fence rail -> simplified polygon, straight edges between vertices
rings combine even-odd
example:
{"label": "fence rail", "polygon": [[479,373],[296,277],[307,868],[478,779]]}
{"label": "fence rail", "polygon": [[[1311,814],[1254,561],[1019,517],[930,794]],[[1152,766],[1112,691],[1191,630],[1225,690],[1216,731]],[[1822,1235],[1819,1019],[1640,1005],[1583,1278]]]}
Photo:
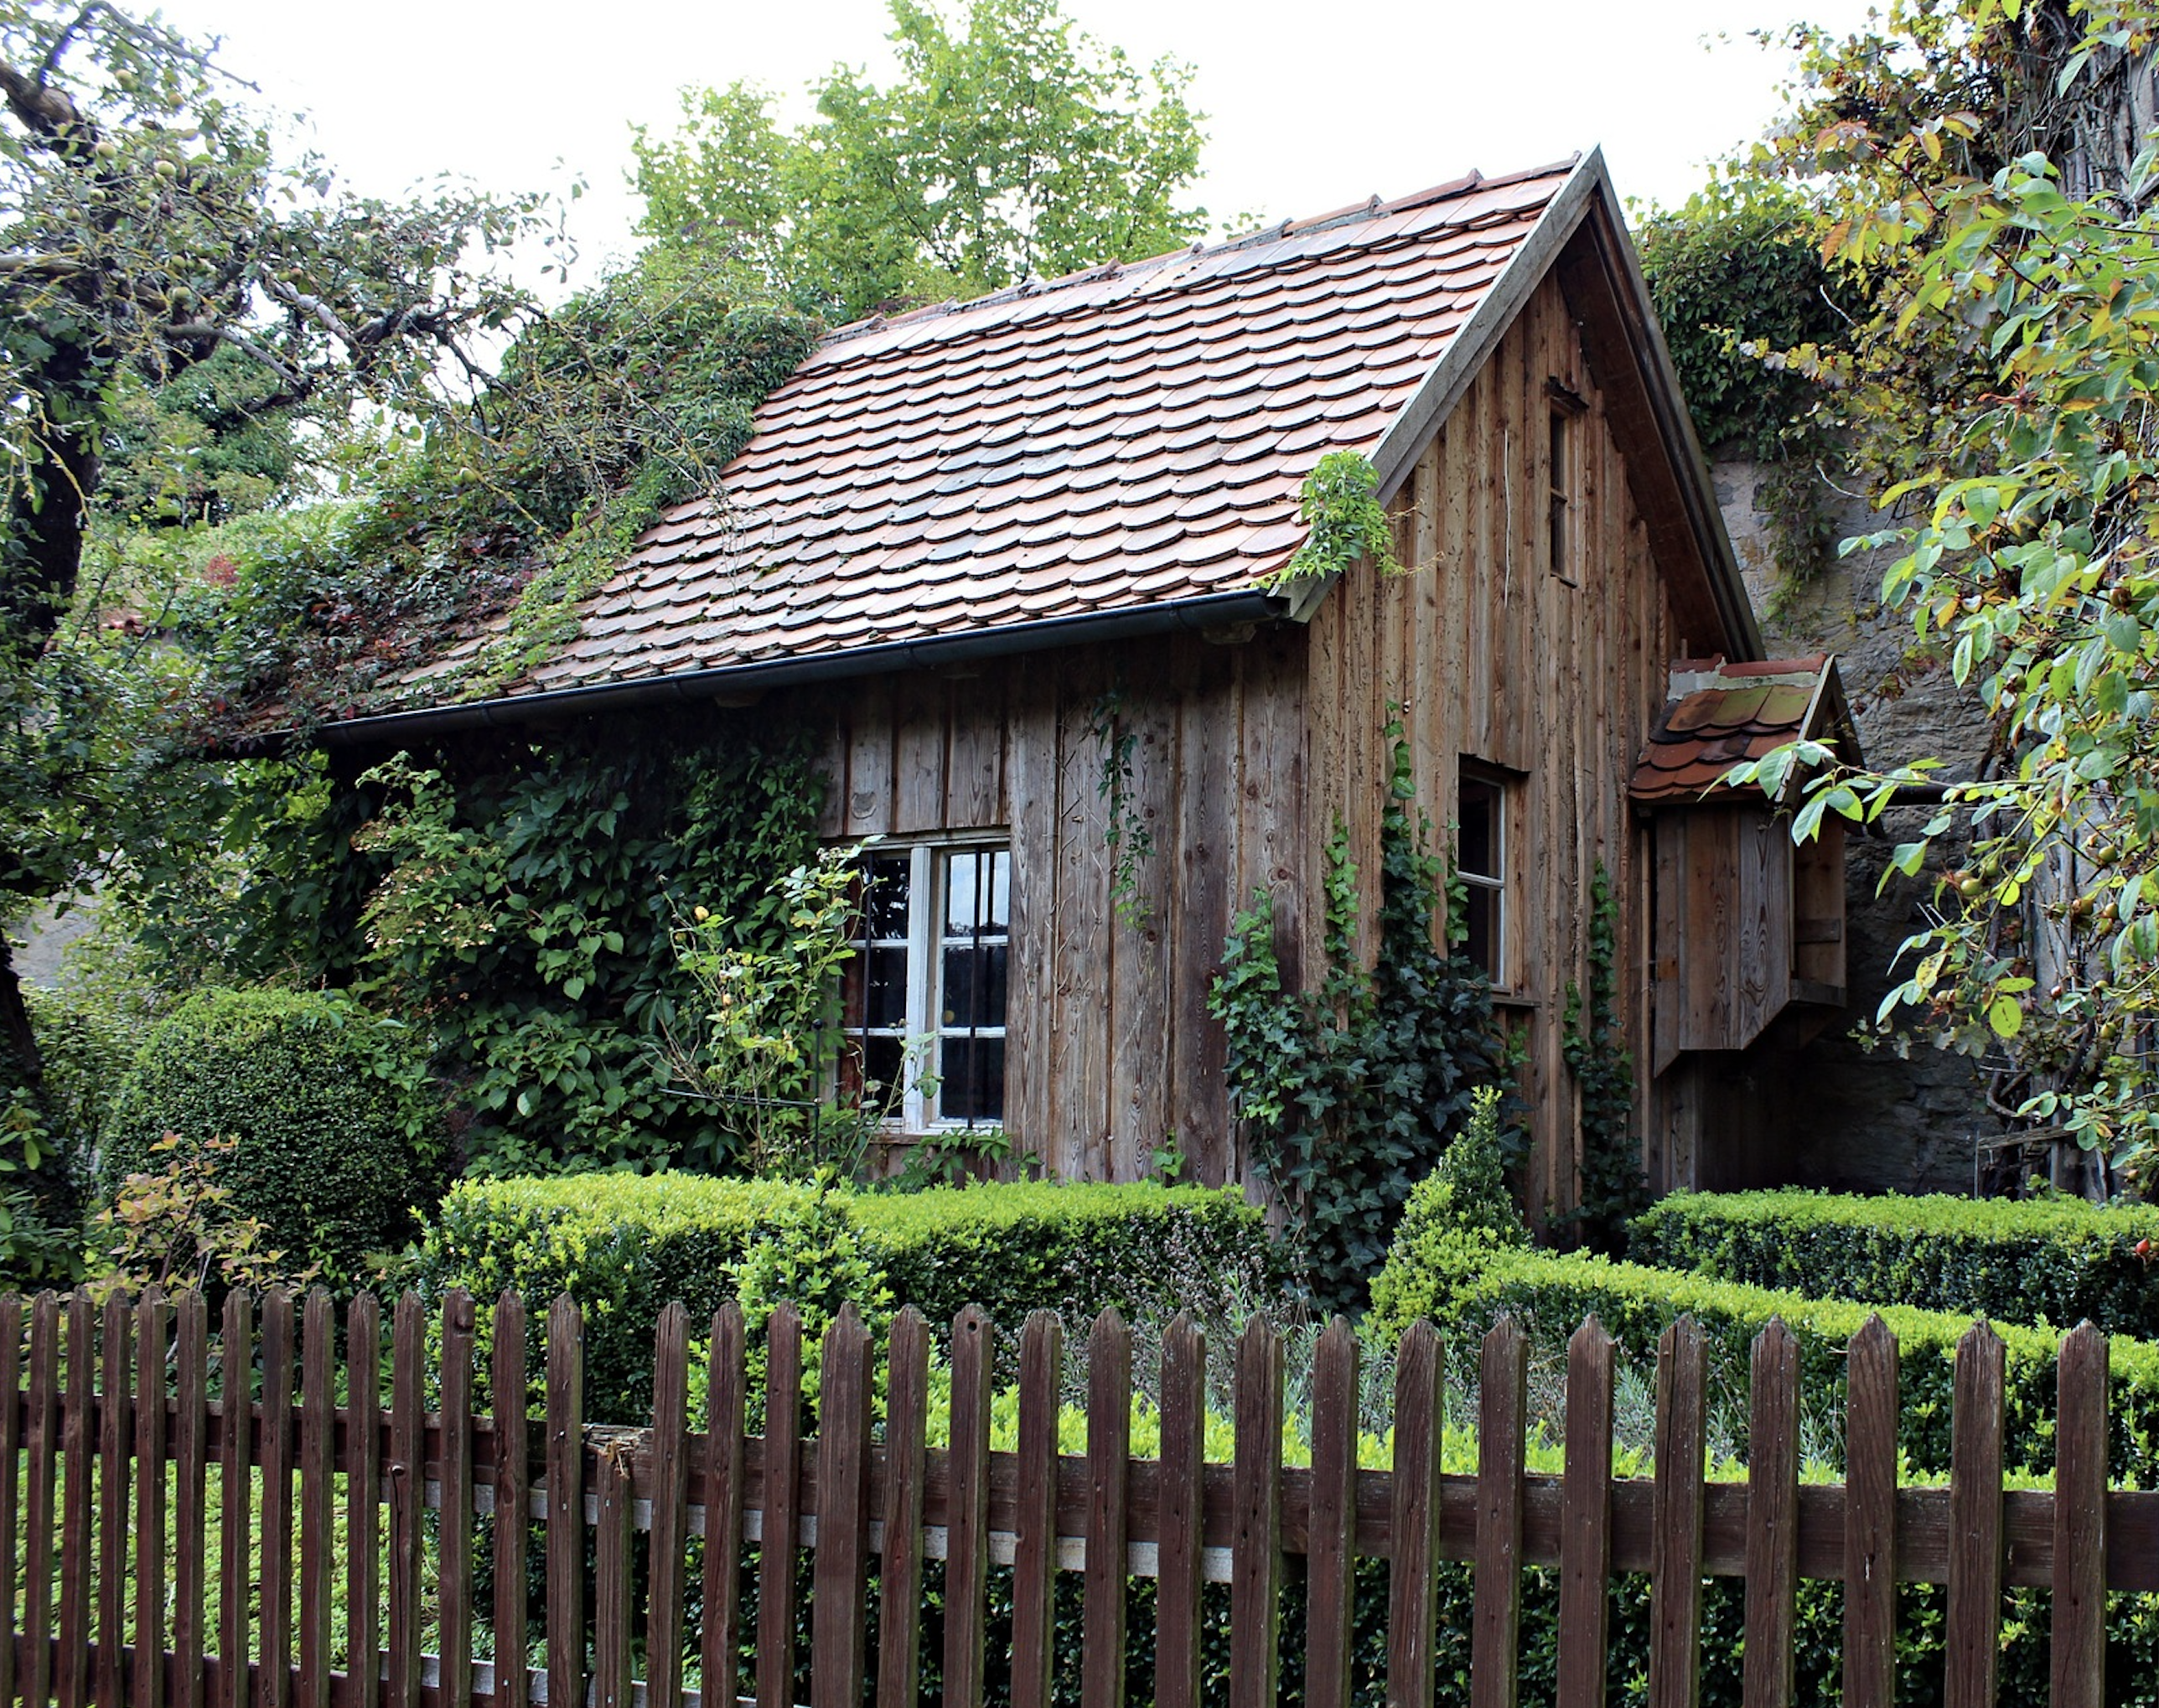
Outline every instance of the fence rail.
{"label": "fence rail", "polygon": [[[386,1388],[377,1302],[355,1299],[339,1332],[328,1295],[230,1297],[214,1343],[202,1297],[1,1302],[0,1555],[15,1563],[15,1594],[0,1596],[0,1701],[74,1708],[701,1708],[707,1694],[782,1708],[795,1701],[798,1628],[807,1629],[811,1708],[914,1708],[921,1694],[924,1560],[944,1560],[940,1700],[973,1708],[985,1690],[988,1568],[1012,1571],[1009,1692],[1019,1708],[1051,1700],[1056,1574],[1081,1575],[1080,1681],[1084,1708],[1124,1701],[1128,1578],[1155,1579],[1155,1701],[1169,1708],[1199,1702],[1204,1582],[1229,1585],[1231,1708],[1276,1702],[1282,1583],[1304,1578],[1303,1700],[1347,1708],[1359,1558],[1387,1560],[1387,1700],[1417,1708],[1434,1700],[1437,1567],[1469,1561],[1474,1578],[1472,1708],[1512,1708],[1525,1566],[1558,1569],[1560,1708],[1601,1708],[1607,1693],[1608,1581],[1618,1573],[1649,1575],[1651,1708],[1691,1708],[1698,1697],[1703,1578],[1745,1579],[1744,1702],[1781,1708],[1792,1699],[1794,1612],[1801,1579],[1844,1582],[1844,1702],[1885,1708],[1894,1700],[1897,1585],[1946,1584],[1946,1708],[1992,1708],[2004,1588],[2051,1588],[2052,1698],[2058,1708],[2099,1708],[2104,1692],[2107,1591],[2159,1591],[2159,1494],[2107,1487],[2107,1341],[2087,1324],[2062,1343],[2054,1489],[2004,1490],[2002,1343],[1981,1323],[1958,1347],[1949,1485],[1898,1486],[1898,1348],[1877,1318],[1850,1344],[1843,1485],[1800,1483],[1798,1343],[1776,1322],[1754,1344],[1745,1482],[1706,1479],[1704,1342],[1684,1318],[1659,1343],[1653,1478],[1613,1477],[1613,1346],[1592,1319],[1568,1344],[1563,1476],[1525,1472],[1527,1340],[1504,1321],[1481,1344],[1477,1473],[1442,1474],[1442,1358],[1428,1324],[1405,1336],[1396,1358],[1391,1469],[1358,1467],[1359,1343],[1338,1320],[1316,1345],[1309,1466],[1284,1466],[1282,1340],[1257,1322],[1235,1344],[1233,1462],[1204,1462],[1206,1344],[1182,1317],[1163,1337],[1159,1458],[1131,1457],[1131,1337],[1113,1312],[1095,1323],[1086,1348],[1087,1452],[1058,1453],[1062,1325],[1038,1313],[1019,1333],[1017,1451],[990,1451],[995,1327],[971,1308],[951,1327],[949,1447],[927,1447],[930,1331],[912,1310],[892,1324],[880,1434],[871,1337],[850,1308],[823,1338],[815,1434],[801,1434],[805,1347],[799,1318],[783,1307],[767,1324],[763,1435],[750,1435],[744,1323],[731,1305],[711,1319],[708,1424],[691,1429],[691,1321],[676,1304],[656,1324],[652,1424],[639,1430],[587,1424],[579,1312],[559,1299],[546,1319],[543,1410],[528,1417],[525,1307],[513,1293],[498,1303],[489,1374],[494,1415],[475,1414],[475,1309],[461,1292],[443,1302],[432,1373],[422,1303],[408,1294],[393,1309]],[[494,1652],[545,1664],[502,1667],[474,1656],[483,1633]],[[755,1582],[755,1632],[743,1629],[745,1571]],[[206,1624],[215,1535],[218,1623]]]}

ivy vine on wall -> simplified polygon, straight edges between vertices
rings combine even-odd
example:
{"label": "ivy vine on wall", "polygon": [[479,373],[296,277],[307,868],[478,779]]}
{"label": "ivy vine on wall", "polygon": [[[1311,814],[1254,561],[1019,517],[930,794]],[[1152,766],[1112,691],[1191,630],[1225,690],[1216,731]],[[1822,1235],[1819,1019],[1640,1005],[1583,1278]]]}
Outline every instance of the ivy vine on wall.
{"label": "ivy vine on wall", "polygon": [[[1327,1306],[1357,1307],[1380,1263],[1405,1200],[1471,1116],[1473,1091],[1507,1079],[1510,1064],[1483,973],[1459,953],[1459,921],[1447,903],[1447,862],[1431,851],[1431,820],[1416,812],[1410,744],[1392,724],[1392,774],[1382,824],[1376,965],[1367,970],[1357,948],[1361,893],[1345,830],[1338,820],[1328,845],[1323,939],[1328,969],[1315,991],[1287,990],[1279,955],[1272,901],[1263,889],[1234,921],[1209,1010],[1226,1026],[1231,1110],[1252,1136],[1254,1165],[1279,1193],[1295,1221],[1315,1291]],[[1444,945],[1434,945],[1433,921],[1447,919]]]}
{"label": "ivy vine on wall", "polygon": [[1561,1220],[1584,1244],[1612,1255],[1624,1251],[1628,1222],[1648,1206],[1649,1196],[1633,1122],[1635,1081],[1633,1056],[1626,1046],[1618,1007],[1618,906],[1607,870],[1600,860],[1592,871],[1586,989],[1570,980],[1562,1022],[1562,1054],[1579,1089],[1581,1132],[1580,1198],[1577,1208]]}

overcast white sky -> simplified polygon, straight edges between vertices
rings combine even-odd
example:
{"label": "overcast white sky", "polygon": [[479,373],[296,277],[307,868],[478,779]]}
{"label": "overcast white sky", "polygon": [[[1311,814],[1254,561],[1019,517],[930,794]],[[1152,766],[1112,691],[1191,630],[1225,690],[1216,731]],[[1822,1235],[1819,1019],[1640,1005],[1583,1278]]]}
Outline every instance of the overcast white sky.
{"label": "overcast white sky", "polygon": [[[1746,40],[1747,31],[1804,17],[1846,28],[1866,16],[1866,0],[1065,0],[1084,28],[1145,62],[1171,54],[1195,66],[1194,104],[1210,116],[1203,201],[1219,221],[1250,212],[1273,219],[1318,213],[1370,194],[1395,195],[1477,168],[1493,173],[1541,163],[1601,142],[1623,195],[1671,204],[1701,184],[1704,163],[1761,128],[1787,65]],[[889,68],[884,0],[621,0],[611,4],[510,4],[500,0],[378,0],[357,7],[303,0],[166,0],[165,16],[193,34],[222,36],[227,68],[260,84],[267,101],[313,115],[314,142],[360,189],[388,193],[445,169],[502,190],[546,186],[576,173],[591,186],[572,226],[590,264],[623,246],[636,210],[623,181],[632,122],[669,123],[680,86],[753,80],[804,109],[803,85],[836,61]]]}

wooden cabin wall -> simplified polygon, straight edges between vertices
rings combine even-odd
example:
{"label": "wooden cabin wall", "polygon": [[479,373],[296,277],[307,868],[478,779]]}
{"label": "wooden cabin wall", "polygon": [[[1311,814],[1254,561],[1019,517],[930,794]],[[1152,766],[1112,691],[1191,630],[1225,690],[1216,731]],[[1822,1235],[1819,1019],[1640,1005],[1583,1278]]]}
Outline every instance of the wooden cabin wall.
{"label": "wooden cabin wall", "polygon": [[[774,705],[776,716],[810,717],[827,732],[824,765],[832,785],[822,832],[833,839],[971,831],[1007,831],[1014,857],[1012,957],[1007,1011],[1007,1130],[1017,1149],[1063,1178],[1131,1180],[1149,1173],[1157,1148],[1174,1141],[1204,1183],[1242,1182],[1247,1163],[1227,1115],[1223,1030],[1204,1012],[1232,915],[1261,888],[1272,894],[1293,946],[1301,926],[1305,631],[1282,624],[1219,644],[1196,634],[1023,655],[961,677],[921,673],[869,678]],[[1151,834],[1154,849],[1136,867],[1147,917],[1136,925],[1116,915],[1098,710],[1113,690],[1120,696],[1120,728],[1133,733],[1131,807]]]}
{"label": "wooden cabin wall", "polygon": [[[1618,976],[1625,1026],[1637,1064],[1643,1131],[1663,1130],[1649,1084],[1648,849],[1625,791],[1640,746],[1665,699],[1668,665],[1683,640],[1628,484],[1625,450],[1615,439],[1561,292],[1548,279],[1531,299],[1395,497],[1399,534],[1415,572],[1385,581],[1359,568],[1334,589],[1311,624],[1311,813],[1305,828],[1305,872],[1318,873],[1336,814],[1347,824],[1360,872],[1375,871],[1394,701],[1412,746],[1419,802],[1442,827],[1456,815],[1458,765],[1464,758],[1503,769],[1514,779],[1507,914],[1514,975],[1503,1005],[1529,1044],[1525,1079],[1534,1146],[1525,1182],[1532,1213],[1562,1213],[1576,1203],[1580,1140],[1577,1094],[1560,1050],[1566,984],[1584,980],[1592,869],[1602,860],[1619,904]],[[1548,380],[1556,379],[1587,404],[1572,435],[1579,467],[1571,497],[1575,529],[1571,586],[1550,562]],[[1317,955],[1309,920],[1305,953]]]}
{"label": "wooden cabin wall", "polygon": [[1654,962],[1652,978],[1654,1068],[1662,1076],[1683,1051],[1742,1051],[1758,1038],[1790,1001],[1793,976],[1794,851],[1786,822],[1761,806],[1737,805],[1660,811],[1654,825]]}

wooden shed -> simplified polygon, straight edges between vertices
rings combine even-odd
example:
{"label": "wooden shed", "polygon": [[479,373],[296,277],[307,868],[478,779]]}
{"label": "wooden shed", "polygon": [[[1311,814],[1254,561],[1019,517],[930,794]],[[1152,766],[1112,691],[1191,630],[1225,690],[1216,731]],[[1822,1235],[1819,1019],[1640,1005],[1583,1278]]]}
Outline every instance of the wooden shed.
{"label": "wooden shed", "polygon": [[[1134,1177],[1171,1136],[1204,1179],[1245,1178],[1250,1163],[1228,1111],[1222,1032],[1205,1007],[1234,912],[1258,889],[1274,898],[1287,963],[1313,974],[1327,840],[1338,816],[1363,872],[1375,872],[1391,720],[1404,723],[1421,806],[1449,825],[1481,893],[1478,951],[1527,1048],[1533,1204],[1563,1211],[1575,1197],[1577,1099],[1560,1048],[1566,989],[1583,976],[1592,872],[1602,862],[1621,897],[1620,961],[1652,1174],[1682,1184],[1704,1142],[1684,1084],[1693,1052],[1745,1048],[1773,1005],[1826,993],[1826,877],[1799,875],[1766,812],[1639,811],[1629,787],[1674,691],[1670,660],[1715,655],[1737,676],[1756,666],[1762,645],[1608,179],[1595,154],[1551,169],[1453,183],[1172,255],[838,329],[760,409],[756,437],[722,476],[724,495],[672,512],[583,610],[578,634],[510,694],[480,706],[430,701],[477,635],[412,680],[412,709],[333,727],[329,740],[381,748],[487,722],[609,717],[686,697],[718,698],[816,731],[832,781],[828,835],[878,838],[863,1027],[875,1049],[929,1034],[942,1071],[906,1101],[911,1131],[991,1121],[1062,1176]],[[1371,458],[1411,575],[1349,574],[1268,592],[1303,538],[1298,492],[1321,455],[1338,449]],[[1741,908],[1788,867],[1807,911],[1788,954],[1713,909],[1670,950],[1690,979],[1713,937],[1729,981],[1675,999],[1662,933],[1674,895],[1711,868],[1739,873]],[[1112,803],[1153,845],[1135,874],[1151,904],[1135,919],[1113,906]],[[1126,758],[1121,784],[1105,786],[1107,740]]]}

